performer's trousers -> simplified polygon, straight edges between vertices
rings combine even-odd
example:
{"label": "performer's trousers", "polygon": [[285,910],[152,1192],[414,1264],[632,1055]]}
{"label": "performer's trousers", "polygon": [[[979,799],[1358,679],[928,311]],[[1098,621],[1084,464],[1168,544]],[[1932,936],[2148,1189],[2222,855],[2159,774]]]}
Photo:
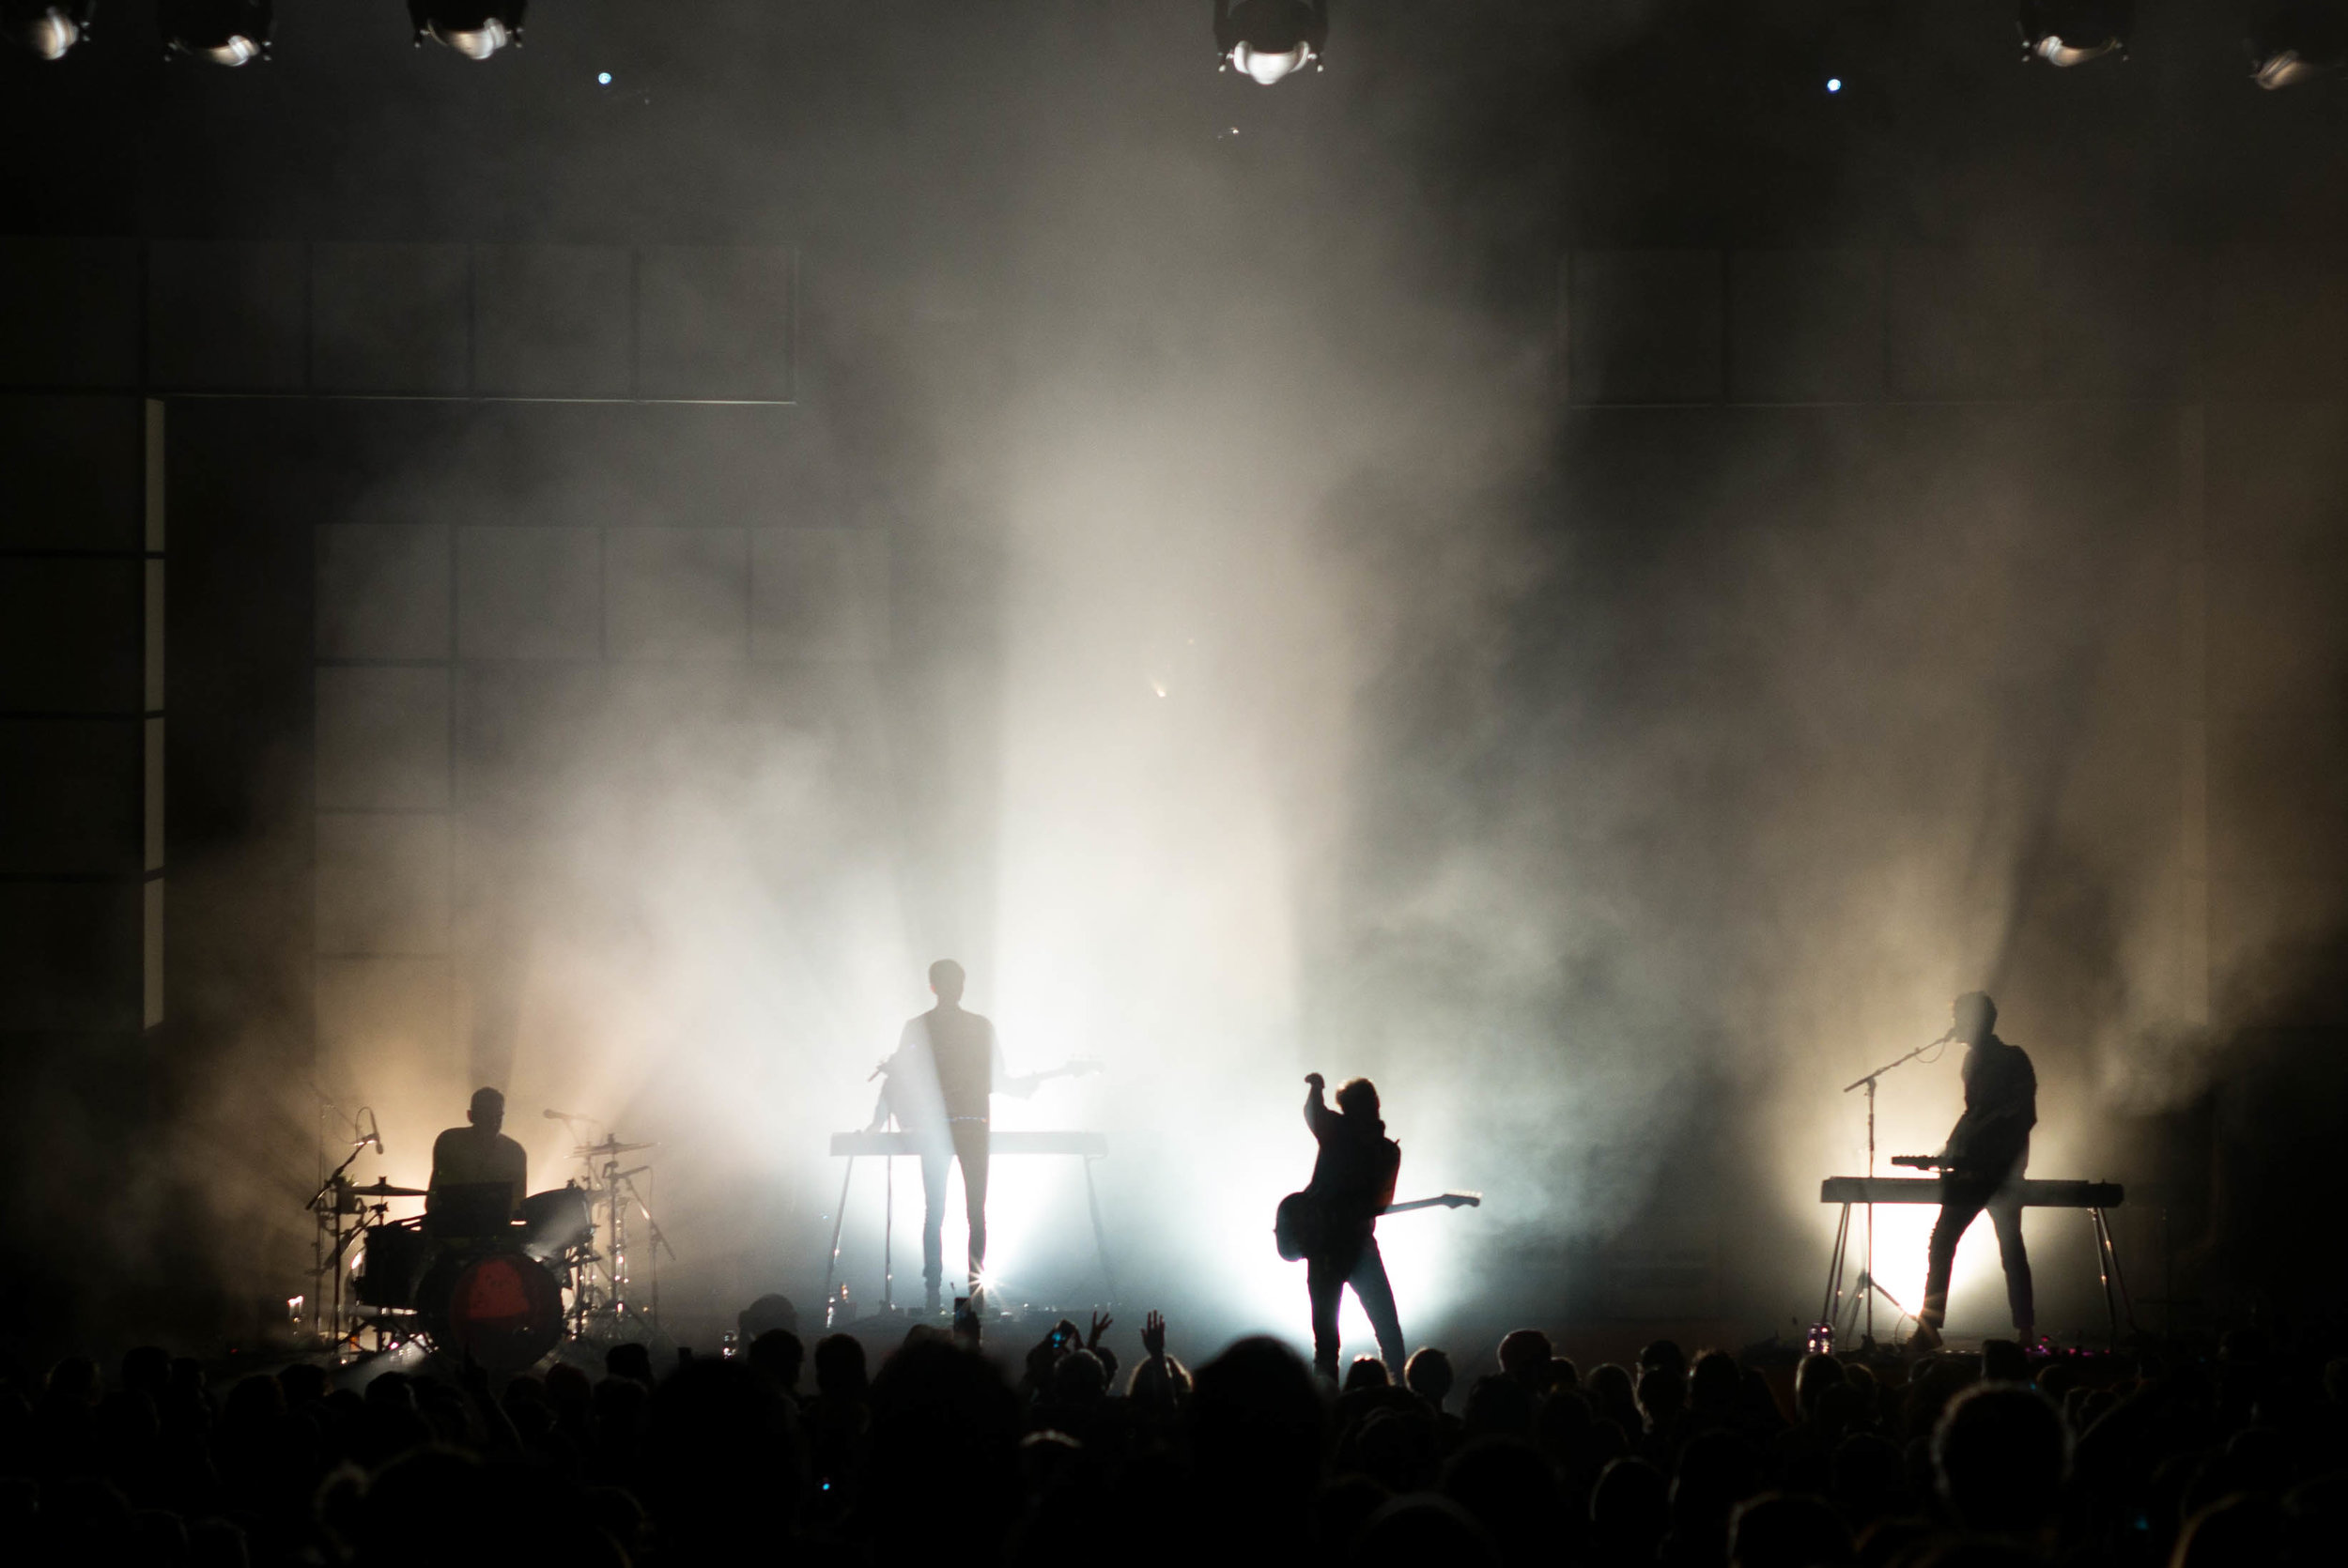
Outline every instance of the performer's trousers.
{"label": "performer's trousers", "polygon": [[[2011,1315],[2017,1330],[2031,1330],[2034,1325],[2032,1280],[2021,1233],[2021,1204],[2003,1195],[2009,1178],[1948,1178],[1944,1185],[1944,1201],[1929,1239],[1927,1278],[1919,1320],[1938,1330],[1944,1321],[1955,1248],[1966,1230],[1985,1207],[1995,1231],[2006,1282]],[[2011,1179],[2019,1180],[2018,1166]]]}
{"label": "performer's trousers", "polygon": [[920,1158],[924,1198],[923,1274],[926,1295],[934,1305],[939,1294],[942,1273],[942,1237],[946,1191],[950,1164],[960,1159],[965,1192],[968,1237],[967,1268],[973,1283],[981,1276],[986,1246],[985,1206],[988,1177],[990,1123],[982,1118],[956,1118],[928,1142]]}
{"label": "performer's trousers", "polygon": [[1401,1382],[1406,1353],[1392,1290],[1374,1235],[1355,1253],[1349,1249],[1307,1258],[1307,1284],[1310,1297],[1316,1371],[1333,1379],[1337,1376],[1340,1339],[1338,1317],[1343,1289],[1350,1284],[1373,1327],[1382,1356],[1396,1385]]}

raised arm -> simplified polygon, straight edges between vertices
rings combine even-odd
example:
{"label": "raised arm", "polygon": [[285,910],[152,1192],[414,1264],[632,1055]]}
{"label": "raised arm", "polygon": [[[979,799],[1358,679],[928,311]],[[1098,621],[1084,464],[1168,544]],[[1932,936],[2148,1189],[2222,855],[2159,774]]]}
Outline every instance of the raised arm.
{"label": "raised arm", "polygon": [[1333,1115],[1324,1101],[1325,1079],[1316,1072],[1307,1075],[1308,1093],[1304,1105],[1304,1117],[1308,1128],[1317,1138],[1321,1137],[1325,1123]]}

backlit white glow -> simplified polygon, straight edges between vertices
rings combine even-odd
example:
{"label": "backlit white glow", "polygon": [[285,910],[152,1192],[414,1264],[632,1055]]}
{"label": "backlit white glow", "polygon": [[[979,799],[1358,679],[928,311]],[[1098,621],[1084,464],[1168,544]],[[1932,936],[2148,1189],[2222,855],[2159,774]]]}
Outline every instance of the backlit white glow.
{"label": "backlit white glow", "polygon": [[1301,69],[1312,60],[1313,53],[1309,44],[1300,42],[1289,51],[1277,53],[1259,51],[1244,42],[1234,47],[1230,58],[1233,67],[1260,85],[1272,85]]}

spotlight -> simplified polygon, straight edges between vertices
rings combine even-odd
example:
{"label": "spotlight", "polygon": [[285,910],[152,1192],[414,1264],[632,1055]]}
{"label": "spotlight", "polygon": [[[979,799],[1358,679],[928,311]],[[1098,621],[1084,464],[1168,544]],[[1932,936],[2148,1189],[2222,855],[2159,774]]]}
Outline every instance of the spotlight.
{"label": "spotlight", "polygon": [[1214,17],[1216,41],[1222,69],[1237,70],[1261,85],[1270,85],[1311,64],[1318,70],[1327,37],[1327,0],[1216,0]]}
{"label": "spotlight", "polygon": [[2348,56],[2348,27],[2340,0],[2287,0],[2247,42],[2253,66],[2253,79],[2263,89],[2280,89],[2340,68]]}
{"label": "spotlight", "polygon": [[183,55],[234,68],[265,56],[273,22],[273,0],[159,0],[158,23],[167,54]]}
{"label": "spotlight", "polygon": [[8,0],[0,9],[7,34],[22,42],[38,59],[57,61],[88,35],[96,0],[40,0],[39,4],[23,0]]}
{"label": "spotlight", "polygon": [[428,38],[475,61],[487,60],[508,45],[519,45],[526,0],[408,0],[415,41],[419,46]]}
{"label": "spotlight", "polygon": [[2115,51],[2125,58],[2127,34],[2132,31],[2133,0],[2022,0],[2016,23],[2023,41],[2026,61],[2034,57],[2059,68],[2071,68]]}

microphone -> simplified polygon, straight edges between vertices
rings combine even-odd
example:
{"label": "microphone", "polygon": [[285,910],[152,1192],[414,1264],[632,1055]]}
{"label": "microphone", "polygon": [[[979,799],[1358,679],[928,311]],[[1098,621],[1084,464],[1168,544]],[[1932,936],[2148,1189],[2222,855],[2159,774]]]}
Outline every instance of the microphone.
{"label": "microphone", "polygon": [[368,1120],[368,1141],[372,1143],[380,1157],[388,1154],[381,1138],[376,1114],[371,1107],[365,1108]]}

